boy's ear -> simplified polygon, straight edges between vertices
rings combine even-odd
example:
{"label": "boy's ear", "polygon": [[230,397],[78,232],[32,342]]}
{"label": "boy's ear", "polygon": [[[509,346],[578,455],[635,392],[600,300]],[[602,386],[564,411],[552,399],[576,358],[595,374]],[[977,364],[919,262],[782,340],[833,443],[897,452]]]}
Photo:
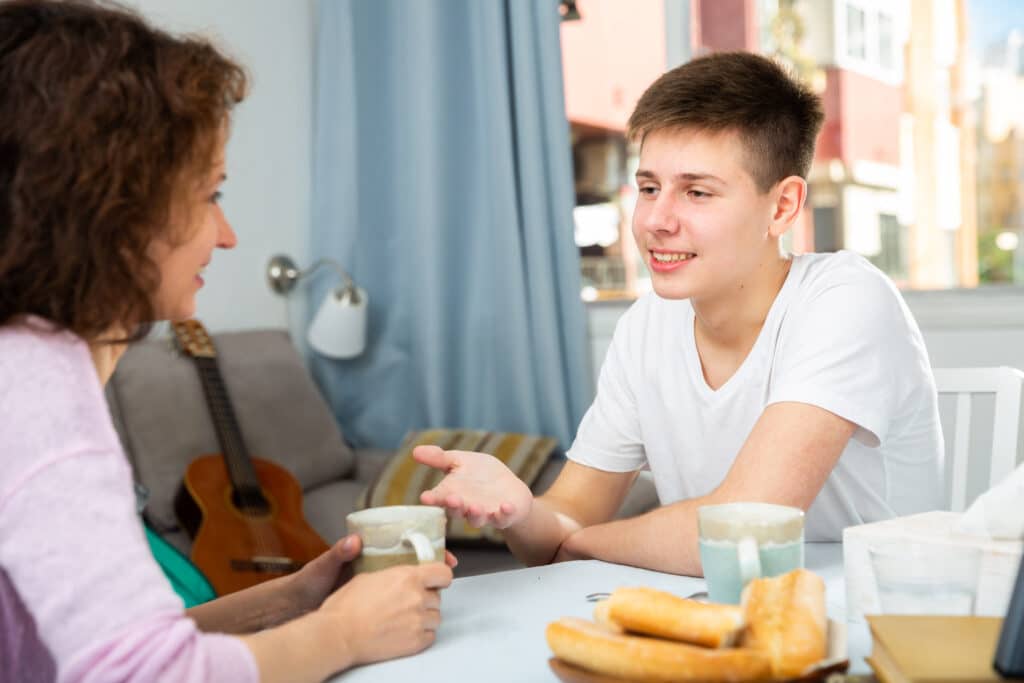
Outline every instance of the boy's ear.
{"label": "boy's ear", "polygon": [[774,192],[776,197],[774,211],[769,231],[772,236],[780,237],[790,229],[799,216],[807,197],[807,182],[799,176],[790,176],[778,182]]}

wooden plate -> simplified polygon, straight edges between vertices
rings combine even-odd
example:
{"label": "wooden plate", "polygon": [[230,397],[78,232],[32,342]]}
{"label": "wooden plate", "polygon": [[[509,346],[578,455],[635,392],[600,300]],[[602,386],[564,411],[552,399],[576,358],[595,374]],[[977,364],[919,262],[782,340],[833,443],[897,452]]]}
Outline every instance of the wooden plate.
{"label": "wooden plate", "polygon": [[[830,619],[828,623],[827,637],[828,639],[827,658],[819,663],[815,669],[798,678],[790,679],[777,683],[821,683],[834,674],[845,673],[849,667],[849,663],[846,645],[846,624]],[[550,668],[563,683],[648,683],[641,680],[627,680],[592,672],[553,657],[548,660]]]}
{"label": "wooden plate", "polygon": [[[563,683],[649,683],[643,680],[628,680],[592,672],[572,665],[557,658],[553,657],[548,660],[550,668]],[[795,679],[789,679],[783,683],[816,683],[823,682],[830,676],[837,673],[844,673],[848,668],[849,664],[848,660],[838,660],[819,668],[805,676]]]}

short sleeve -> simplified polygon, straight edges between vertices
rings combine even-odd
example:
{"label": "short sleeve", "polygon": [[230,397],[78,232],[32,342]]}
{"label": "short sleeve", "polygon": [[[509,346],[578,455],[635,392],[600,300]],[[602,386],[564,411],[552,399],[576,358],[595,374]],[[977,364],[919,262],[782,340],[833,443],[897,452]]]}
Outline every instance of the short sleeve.
{"label": "short sleeve", "polygon": [[565,455],[574,462],[609,472],[628,472],[644,468],[646,461],[635,395],[630,383],[630,376],[634,377],[638,356],[636,333],[643,330],[637,326],[642,315],[639,307],[640,301],[624,313],[618,322],[600,372],[595,400],[585,414],[579,426],[575,440]]}
{"label": "short sleeve", "polygon": [[919,354],[915,348],[916,328],[897,290],[882,274],[866,264],[859,266],[845,264],[810,288],[807,296],[794,301],[781,327],[767,403],[798,402],[819,406],[859,426],[853,437],[873,449],[886,440],[889,422],[898,405],[908,371],[919,363]]}

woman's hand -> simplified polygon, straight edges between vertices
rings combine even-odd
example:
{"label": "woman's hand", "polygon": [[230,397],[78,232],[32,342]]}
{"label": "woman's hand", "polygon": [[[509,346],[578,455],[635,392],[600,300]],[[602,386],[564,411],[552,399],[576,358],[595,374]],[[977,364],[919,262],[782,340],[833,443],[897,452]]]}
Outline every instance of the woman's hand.
{"label": "woman's hand", "polygon": [[488,454],[465,451],[445,451],[436,446],[419,446],[413,450],[413,458],[420,463],[445,471],[448,475],[434,488],[421,494],[421,503],[440,506],[453,513],[466,518],[472,526],[480,527],[489,524],[500,529],[512,526],[525,519],[531,510],[533,495],[529,487],[499,460]]}
{"label": "woman's hand", "polygon": [[[413,654],[432,644],[440,621],[440,590],[451,584],[453,571],[446,564],[436,563],[392,567],[385,570],[357,575],[323,600],[319,609],[280,625],[241,636],[253,653],[263,681],[318,681],[352,666]],[[329,551],[338,555],[324,560],[320,567],[329,567],[340,558],[356,556],[358,539],[353,544],[347,543],[349,536]],[[309,584],[319,581],[321,587],[328,584],[331,572],[313,568],[309,573]]]}
{"label": "woman's hand", "polygon": [[[361,539],[354,533],[342,538],[329,549],[294,573],[287,577],[292,602],[296,609],[295,616],[318,609],[327,597],[351,579],[353,575],[351,562],[358,556],[361,550]],[[446,551],[445,564],[452,569],[459,563],[452,553]]]}
{"label": "woman's hand", "polygon": [[314,616],[329,620],[328,633],[341,639],[347,656],[346,667],[414,654],[433,644],[440,621],[440,590],[451,584],[452,568],[440,563],[429,563],[420,565],[393,567],[385,570],[357,575],[324,601],[319,611]]}
{"label": "woman's hand", "polygon": [[361,548],[360,538],[353,534],[340,539],[328,550],[309,562],[296,572],[287,577],[293,602],[299,615],[317,609],[328,596],[352,577],[351,562],[359,555]]}

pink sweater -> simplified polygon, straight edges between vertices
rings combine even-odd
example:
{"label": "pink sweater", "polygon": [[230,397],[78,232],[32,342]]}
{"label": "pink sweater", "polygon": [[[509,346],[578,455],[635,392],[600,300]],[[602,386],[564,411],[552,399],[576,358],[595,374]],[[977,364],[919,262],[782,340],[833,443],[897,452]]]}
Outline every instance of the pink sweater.
{"label": "pink sweater", "polygon": [[115,432],[87,346],[73,334],[42,334],[20,327],[0,327],[0,681],[258,681],[254,656],[237,637],[199,632],[151,555],[136,511],[131,472]]}

